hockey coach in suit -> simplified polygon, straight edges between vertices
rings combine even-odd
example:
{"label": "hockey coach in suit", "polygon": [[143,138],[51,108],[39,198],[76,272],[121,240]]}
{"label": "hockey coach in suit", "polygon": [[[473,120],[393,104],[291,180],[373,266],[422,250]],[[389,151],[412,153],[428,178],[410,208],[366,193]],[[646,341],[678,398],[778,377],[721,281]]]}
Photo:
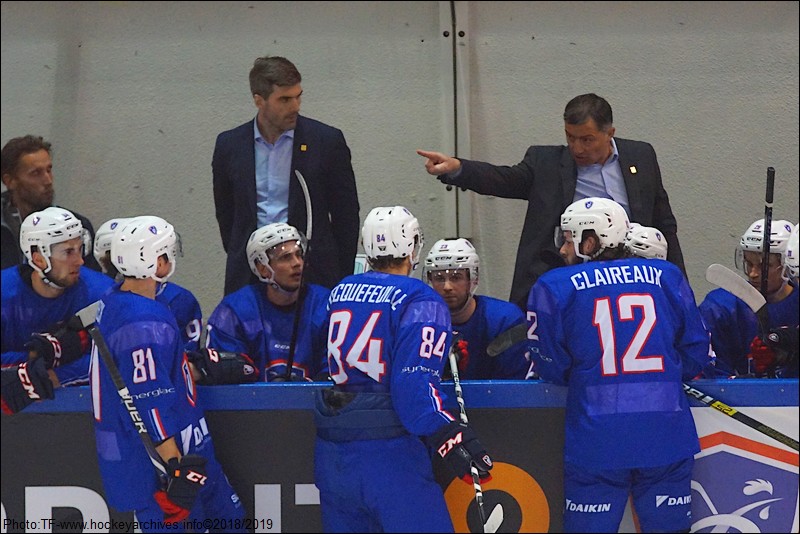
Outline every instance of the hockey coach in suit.
{"label": "hockey coach in suit", "polygon": [[458,159],[437,152],[417,151],[426,159],[426,170],[444,183],[472,190],[480,194],[528,200],[528,207],[519,242],[511,291],[509,300],[524,308],[529,291],[539,276],[560,261],[554,242],[554,233],[564,209],[576,200],[589,197],[612,198],[624,207],[631,221],[658,228],[668,241],[668,260],[685,272],[683,257],[677,235],[677,226],[662,179],[655,151],[650,143],[615,138],[610,104],[594,93],[574,97],[565,107],[564,118],[567,146],[530,146],[520,163],[513,166],[498,166],[484,162]]}
{"label": "hockey coach in suit", "polygon": [[[250,269],[246,255],[247,240],[255,229],[272,222],[284,222],[311,236],[303,281],[331,288],[343,277],[353,273],[360,223],[358,198],[350,151],[341,130],[299,114],[301,93],[300,75],[292,63],[283,57],[257,58],[250,74],[250,82],[255,104],[259,111],[255,119],[217,136],[212,163],[215,210],[224,249],[227,253],[225,295],[256,281]],[[306,199],[296,170],[303,176],[308,188],[312,213],[311,230],[308,226]]]}

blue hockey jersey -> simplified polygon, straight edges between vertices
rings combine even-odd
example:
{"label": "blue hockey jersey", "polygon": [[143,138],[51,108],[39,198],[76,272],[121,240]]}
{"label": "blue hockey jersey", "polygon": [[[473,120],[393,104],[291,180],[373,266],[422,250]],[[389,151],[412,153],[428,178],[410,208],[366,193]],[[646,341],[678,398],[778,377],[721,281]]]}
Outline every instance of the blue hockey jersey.
{"label": "blue hockey jersey", "polygon": [[[756,315],[745,302],[722,288],[718,288],[709,292],[699,308],[706,325],[711,333],[711,342],[717,357],[717,370],[732,375],[745,375],[749,372],[747,358],[752,340],[760,333]],[[799,291],[795,289],[789,296],[779,302],[766,304],[770,329],[784,326],[797,327],[800,313]],[[781,371],[788,371],[780,376],[787,378],[797,376],[797,366]]]}
{"label": "blue hockey jersey", "polygon": [[[208,319],[208,346],[220,351],[243,352],[251,357],[266,381],[285,375],[295,318],[295,307],[277,307],[266,298],[266,284],[256,283],[244,287],[224,297]],[[327,300],[330,290],[310,283],[303,302],[292,367],[292,374],[310,380],[327,369],[325,358],[325,337],[327,333]]]}
{"label": "blue hockey jersey", "polygon": [[[29,279],[32,268],[26,265],[8,267],[2,271],[2,338],[2,366],[15,365],[28,360],[28,352],[24,345],[33,333],[41,332],[58,322],[67,320],[78,311],[98,300],[114,283],[110,277],[82,266],[78,282],[65,290],[61,296],[53,299],[40,296],[33,289]],[[56,367],[54,371],[63,386],[86,384],[88,380],[89,353],[69,365]]]}
{"label": "blue hockey jersey", "polygon": [[486,352],[487,346],[501,333],[518,324],[525,323],[525,317],[519,307],[512,303],[491,297],[476,294],[476,309],[468,321],[462,324],[452,324],[454,339],[466,340],[469,357],[466,369],[462,369],[459,362],[459,376],[461,380],[478,379],[525,379],[530,368],[530,361],[527,355],[527,345],[523,342],[517,343],[495,357],[490,357]]}
{"label": "blue hockey jersey", "polygon": [[454,418],[444,409],[445,396],[439,389],[443,368],[447,361],[452,336],[449,310],[440,296],[431,288],[419,280],[404,276],[371,271],[366,273],[348,276],[331,290],[329,301],[328,361],[331,377],[341,390],[354,392],[365,391],[390,393],[393,406],[403,426],[412,434],[422,436],[430,435]]}
{"label": "blue hockey jersey", "polygon": [[568,386],[565,428],[565,461],[595,469],[614,469],[661,466],[691,457],[700,450],[697,434],[682,382],[697,375],[709,362],[708,337],[688,282],[678,268],[664,260],[631,258],[611,261],[593,262],[551,270],[539,278],[528,296],[528,335],[532,360],[542,379]]}
{"label": "blue hockey jersey", "polygon": [[199,303],[193,294],[187,289],[171,282],[166,282],[161,293],[156,296],[156,300],[168,306],[175,316],[178,325],[182,332],[182,340],[186,351],[197,351],[202,328],[202,311]]}
{"label": "blue hockey jersey", "polygon": [[[213,446],[184,351],[181,331],[177,325],[174,314],[164,304],[128,291],[121,291],[118,284],[102,300],[98,315],[98,325],[131,396],[153,442],[157,444],[172,436],[183,454],[200,454],[209,459],[208,472],[214,472],[216,464]],[[160,488],[158,478],[129,414],[122,403],[105,363],[94,347],[91,364],[91,386],[98,461],[108,503],[121,511],[132,510],[152,503],[152,494]]]}

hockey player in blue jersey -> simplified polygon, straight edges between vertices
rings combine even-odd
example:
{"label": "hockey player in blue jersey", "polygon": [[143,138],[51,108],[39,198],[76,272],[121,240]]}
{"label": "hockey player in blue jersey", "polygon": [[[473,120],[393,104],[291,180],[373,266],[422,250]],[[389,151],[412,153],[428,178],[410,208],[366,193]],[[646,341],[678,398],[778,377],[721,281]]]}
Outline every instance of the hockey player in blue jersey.
{"label": "hockey player in blue jersey", "polygon": [[[128,411],[124,408],[105,362],[95,349],[92,354],[91,386],[99,467],[108,503],[119,511],[134,511],[143,532],[164,532],[180,528],[203,531],[202,520],[214,519],[212,532],[243,531],[244,509],[215,457],[214,447],[184,351],[181,331],[167,306],[155,300],[158,288],[174,272],[177,239],[172,225],[158,217],[144,216],[130,219],[115,233],[111,246],[112,262],[125,278],[103,297],[97,316],[98,327],[160,458],[168,466],[166,478],[157,474]],[[177,524],[187,518],[197,522]]]}
{"label": "hockey player in blue jersey", "polygon": [[445,301],[450,311],[454,343],[457,347],[459,374],[461,380],[478,379],[527,379],[531,367],[526,344],[522,342],[517,343],[492,359],[486,352],[486,348],[499,334],[516,325],[525,323],[525,317],[519,307],[514,304],[491,297],[475,294],[479,281],[480,258],[470,241],[464,238],[439,240],[433,245],[425,260],[424,278]]}
{"label": "hockey player in blue jersey", "polygon": [[329,299],[328,362],[335,387],[319,392],[316,399],[315,483],[319,490],[324,532],[452,532],[453,527],[440,486],[434,480],[430,455],[420,436],[433,448],[433,456],[446,462],[456,476],[470,479],[470,464],[476,465],[482,478],[487,478],[492,462],[471,428],[457,422],[444,407],[445,397],[438,387],[451,343],[450,313],[440,296],[422,282],[409,276],[418,264],[423,241],[418,221],[407,209],[397,206],[375,208],[367,215],[362,230],[362,243],[372,271],[346,277],[332,290]]}
{"label": "hockey player in blue jersey", "polygon": [[[198,351],[198,345],[202,329],[202,311],[199,303],[191,291],[173,282],[160,284],[156,300],[167,305],[174,314],[177,322],[182,331],[182,337],[186,351]],[[115,230],[131,218],[113,218],[103,223],[97,230],[95,234],[93,254],[101,268],[103,273],[119,281],[121,277],[111,261],[110,254],[111,243]],[[180,245],[180,238],[178,235],[178,255],[182,256]]]}
{"label": "hockey player in blue jersey", "polygon": [[[755,313],[740,299],[722,288],[717,288],[708,293],[700,306],[702,316],[712,335],[712,344],[717,357],[717,367],[732,375],[764,377],[798,377],[797,365],[776,358],[776,353],[764,339],[769,333],[760,331]],[[783,256],[794,225],[784,220],[773,220],[770,233],[770,250],[767,291],[765,297],[767,302],[768,328],[776,330],[782,328],[797,329],[800,312],[799,293],[783,274]],[[764,219],[759,219],[750,225],[741,238],[736,251],[736,266],[741,268],[751,285],[760,291],[763,251]]]}
{"label": "hockey player in blue jersey", "polygon": [[[270,223],[254,231],[249,238],[246,249],[250,268],[260,281],[246,286],[224,297],[208,319],[208,346],[217,350],[249,354],[265,381],[310,381],[323,375],[327,376],[327,364],[325,360],[325,337],[327,333],[326,308],[329,290],[319,285],[302,283],[307,244],[304,236],[295,228],[285,223]],[[287,376],[287,368],[291,359],[291,375]],[[295,316],[300,305],[300,317]]]}
{"label": "hockey player in blue jersey", "polygon": [[696,376],[708,362],[708,334],[703,325],[691,288],[680,270],[667,261],[656,259],[624,258],[623,243],[630,223],[622,206],[610,199],[586,198],[571,204],[561,216],[561,231],[579,259],[589,262],[550,270],[539,278],[530,292],[528,302],[529,341],[532,359],[542,379],[568,387],[565,427],[564,478],[565,489],[564,528],[566,532],[617,532],[630,492],[643,532],[688,532],[691,525],[691,474],[695,453],[700,452],[696,429],[681,382]]}
{"label": "hockey player in blue jersey", "polygon": [[[78,311],[98,300],[113,283],[110,278],[84,266],[83,253],[85,233],[80,220],[63,208],[51,207],[32,213],[23,222],[20,229],[20,244],[28,263],[2,270],[2,366],[13,366],[27,361],[31,350],[39,352],[53,368],[50,374],[55,386],[88,384],[88,365],[90,344],[76,339],[73,332],[69,332],[70,340],[41,334],[53,334],[61,322],[65,321]],[[83,357],[77,358],[74,353],[64,355],[64,351],[79,351]],[[62,357],[74,362],[67,365],[59,365]]]}

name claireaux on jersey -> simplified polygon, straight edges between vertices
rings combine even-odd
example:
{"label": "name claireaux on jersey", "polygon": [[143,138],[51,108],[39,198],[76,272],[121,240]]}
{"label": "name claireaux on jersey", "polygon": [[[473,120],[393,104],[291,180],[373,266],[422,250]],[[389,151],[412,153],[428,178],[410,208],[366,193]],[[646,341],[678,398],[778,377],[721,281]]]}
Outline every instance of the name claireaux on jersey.
{"label": "name claireaux on jersey", "polygon": [[395,286],[386,286],[362,283],[344,283],[335,287],[331,292],[329,299],[330,303],[347,301],[352,302],[389,303],[393,310],[407,298],[407,294]]}
{"label": "name claireaux on jersey", "polygon": [[662,270],[649,265],[626,265],[624,266],[619,266],[597,267],[592,270],[579,272],[569,277],[577,291],[603,285],[645,283],[661,286],[661,280]]}

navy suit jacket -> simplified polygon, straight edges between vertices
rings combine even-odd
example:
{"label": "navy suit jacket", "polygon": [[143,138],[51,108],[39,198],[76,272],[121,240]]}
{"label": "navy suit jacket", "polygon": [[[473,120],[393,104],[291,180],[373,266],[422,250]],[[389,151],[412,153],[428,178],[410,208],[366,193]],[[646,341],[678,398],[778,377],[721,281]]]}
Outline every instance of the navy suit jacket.
{"label": "navy suit jacket", "polygon": [[[295,127],[289,190],[288,223],[308,235],[305,197],[294,170],[299,170],[305,179],[310,193],[312,209],[312,229],[304,277],[305,281],[331,288],[345,276],[353,273],[360,227],[359,205],[350,151],[340,130],[309,118],[299,116]],[[227,254],[225,282],[225,295],[257,280],[250,270],[246,255],[246,245],[251,234],[257,227],[257,220],[253,120],[218,135],[212,160],[213,186],[216,215],[224,248]]]}
{"label": "navy suit jacket", "polygon": [[[540,275],[558,263],[558,252],[554,243],[554,228],[560,225],[560,215],[573,201],[577,183],[577,166],[566,146],[530,146],[521,162],[513,166],[497,166],[488,163],[461,159],[461,171],[457,176],[443,175],[438,178],[443,182],[472,190],[480,194],[528,200],[528,207],[519,242],[514,275],[509,300],[525,309],[530,289]],[[668,260],[685,272],[683,257],[677,235],[677,226],[662,179],[654,148],[649,143],[615,138],[619,156],[619,161],[627,192],[632,222],[658,228],[664,235],[668,244]]]}

